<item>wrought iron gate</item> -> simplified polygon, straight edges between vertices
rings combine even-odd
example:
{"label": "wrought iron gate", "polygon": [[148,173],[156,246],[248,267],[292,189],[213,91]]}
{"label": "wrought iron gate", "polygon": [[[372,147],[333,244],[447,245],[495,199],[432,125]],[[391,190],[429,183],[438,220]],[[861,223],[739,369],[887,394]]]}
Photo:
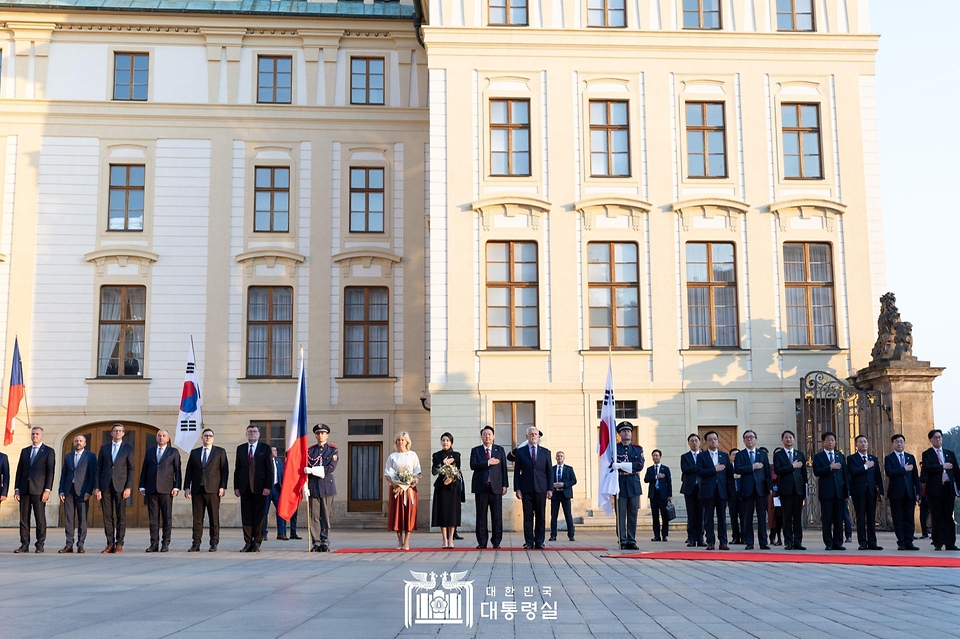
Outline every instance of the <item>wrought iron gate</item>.
{"label": "wrought iron gate", "polygon": [[[808,466],[812,466],[812,458],[821,449],[820,438],[823,432],[834,432],[837,437],[837,449],[849,456],[855,449],[855,438],[860,435],[867,436],[870,452],[882,460],[887,448],[884,440],[882,397],[880,391],[862,390],[824,371],[813,371],[801,378],[798,412],[798,444],[806,454]],[[808,471],[809,491],[805,509],[805,521],[810,526],[820,526],[820,507],[817,495],[817,479]],[[886,504],[885,500],[877,510],[878,529],[887,530]]]}

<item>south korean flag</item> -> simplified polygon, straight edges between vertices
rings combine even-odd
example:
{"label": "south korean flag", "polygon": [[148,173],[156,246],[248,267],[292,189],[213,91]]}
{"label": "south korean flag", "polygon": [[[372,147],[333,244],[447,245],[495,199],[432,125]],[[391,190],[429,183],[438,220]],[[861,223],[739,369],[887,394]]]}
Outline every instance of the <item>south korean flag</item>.
{"label": "south korean flag", "polygon": [[194,446],[200,434],[202,427],[202,417],[201,412],[202,400],[199,381],[196,372],[196,359],[193,342],[191,337],[187,363],[174,442],[176,446],[189,453]]}

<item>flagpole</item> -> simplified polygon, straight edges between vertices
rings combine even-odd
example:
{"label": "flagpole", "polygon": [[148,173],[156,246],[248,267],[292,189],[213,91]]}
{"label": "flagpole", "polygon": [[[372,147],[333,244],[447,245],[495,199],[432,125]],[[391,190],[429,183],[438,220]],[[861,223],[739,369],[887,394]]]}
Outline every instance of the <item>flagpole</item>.
{"label": "flagpole", "polygon": [[[31,429],[32,427],[29,410],[26,387],[26,381],[24,378],[23,383],[23,398],[25,409],[27,415],[27,419],[26,426]],[[21,374],[23,369],[22,360],[22,355],[20,359]],[[18,334],[15,333],[15,342],[18,342]]]}
{"label": "flagpole", "polygon": [[[191,351],[194,357],[194,372],[196,375],[196,360],[194,340],[192,333],[190,336],[191,347]],[[202,434],[203,424],[202,414],[201,415],[201,421],[197,426]],[[198,384],[197,391],[199,396],[200,389]]]}
{"label": "flagpole", "polygon": [[[312,530],[311,521],[312,523],[310,503],[311,496],[308,496],[306,500],[307,528],[307,533],[306,538],[308,542],[306,549],[309,554],[313,547]],[[303,366],[303,348],[302,343],[299,345],[301,364],[301,370]],[[309,491],[309,478],[305,478],[305,485]]]}
{"label": "flagpole", "polygon": [[[620,527],[619,510],[618,504],[619,502],[619,493],[612,498],[615,521],[615,532],[617,539],[617,547],[620,548],[622,539]],[[612,457],[615,462],[617,458],[617,452],[616,448],[617,444],[616,439],[617,435],[616,430],[616,416],[615,418],[616,407],[614,402],[614,430],[613,437],[610,444],[613,448]],[[612,372],[612,344],[608,343],[608,369]],[[619,486],[619,474],[616,478]],[[608,466],[608,471],[611,469]]]}

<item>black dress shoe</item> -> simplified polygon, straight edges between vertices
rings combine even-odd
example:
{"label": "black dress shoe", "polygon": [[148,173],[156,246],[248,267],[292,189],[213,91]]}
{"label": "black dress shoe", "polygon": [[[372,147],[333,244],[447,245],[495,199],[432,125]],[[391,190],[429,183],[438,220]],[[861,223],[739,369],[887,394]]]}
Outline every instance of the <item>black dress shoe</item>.
{"label": "black dress shoe", "polygon": [[[533,544],[528,543],[524,543],[523,546],[524,549],[531,549],[533,546]],[[938,549],[939,551],[939,548]]]}
{"label": "black dress shoe", "polygon": [[44,553],[44,547],[42,546],[36,546],[35,549],[35,553],[38,554]]}
{"label": "black dress shoe", "polygon": [[834,545],[833,549],[839,551],[844,551],[847,549],[842,545]]}
{"label": "black dress shoe", "polygon": [[548,541],[555,541],[557,540],[556,536],[550,536],[548,539]]}
{"label": "black dress shoe", "polygon": [[920,549],[916,546],[911,543],[910,545],[905,546],[905,549],[911,551],[919,551]]}
{"label": "black dress shoe", "polygon": [[758,547],[762,550],[769,550],[770,548],[770,546],[765,544],[762,544]]}
{"label": "black dress shoe", "polygon": [[639,548],[636,543],[632,543],[632,542],[628,544],[628,549],[631,550],[639,550]]}
{"label": "black dress shoe", "polygon": [[941,551],[942,549],[942,547],[938,545],[939,546],[935,546],[934,550],[937,551]]}
{"label": "black dress shoe", "polygon": [[311,549],[310,551],[313,552],[321,552],[320,547],[319,545],[314,545]]}
{"label": "black dress shoe", "polygon": [[723,551],[727,551],[729,550],[729,546],[726,544],[721,543],[719,546],[719,550]]}
{"label": "black dress shoe", "polygon": [[463,540],[464,538],[459,535],[459,534],[455,532],[453,536],[453,539],[456,540]]}
{"label": "black dress shoe", "polygon": [[804,546],[796,544],[794,544],[793,549],[794,550],[805,551],[806,549]]}
{"label": "black dress shoe", "polygon": [[533,546],[534,549],[544,549],[544,547],[543,543],[539,542],[535,542]]}
{"label": "black dress shoe", "polygon": [[875,544],[873,545],[868,545],[867,549],[873,551],[879,551],[883,550],[883,548]]}
{"label": "black dress shoe", "polygon": [[706,550],[711,551],[715,550],[715,548],[714,544],[707,544],[706,549]]}
{"label": "black dress shoe", "polygon": [[170,552],[169,551],[169,546],[165,544],[161,546],[160,551],[162,553]]}
{"label": "black dress shoe", "polygon": [[151,544],[146,550],[145,552],[149,553],[158,552],[159,550],[159,545],[157,544]]}
{"label": "black dress shoe", "polygon": [[703,542],[700,541],[696,542],[696,547],[704,547],[707,545]]}
{"label": "black dress shoe", "polygon": [[745,545],[745,550],[753,550],[754,548],[754,546],[752,545]]}
{"label": "black dress shoe", "polygon": [[208,550],[208,552],[217,552],[217,546],[215,545],[211,545]]}
{"label": "black dress shoe", "polygon": [[651,539],[651,542],[660,542],[661,540],[661,538],[657,537],[655,537]]}
{"label": "black dress shoe", "polygon": [[292,533],[289,537],[290,540],[300,540],[303,538],[301,537],[295,533]]}
{"label": "black dress shoe", "polygon": [[575,537],[573,536],[571,536],[567,538],[569,539],[567,540],[571,541],[575,541]]}
{"label": "black dress shoe", "polygon": [[696,542],[687,542],[686,545],[688,547],[696,547]]}
{"label": "black dress shoe", "polygon": [[948,551],[956,551],[960,550],[956,545],[950,545],[952,546],[947,546],[944,548]]}
{"label": "black dress shoe", "polygon": [[868,548],[866,544],[860,544],[858,548],[859,551],[867,550]]}
{"label": "black dress shoe", "polygon": [[487,548],[487,545],[485,544],[479,544],[475,547],[478,549],[483,549]]}
{"label": "black dress shoe", "polygon": [[198,545],[192,545],[188,550],[188,552],[199,552],[200,548],[200,546]]}
{"label": "black dress shoe", "polygon": [[500,549],[500,544],[496,544],[492,545],[493,550],[494,549]]}
{"label": "black dress shoe", "polygon": [[85,550],[83,544],[78,544],[77,547],[76,552],[80,554],[84,554],[85,552]]}
{"label": "black dress shoe", "polygon": [[58,549],[58,554],[73,553],[73,546],[68,544],[63,548],[59,550]]}
{"label": "black dress shoe", "polygon": [[16,554],[29,552],[29,546],[24,545],[19,547],[13,552]]}
{"label": "black dress shoe", "polygon": [[290,539],[285,535],[280,535],[278,534],[276,538],[277,540],[281,540],[286,541]]}
{"label": "black dress shoe", "polygon": [[240,552],[250,552],[252,545],[251,543],[246,543],[243,547]]}

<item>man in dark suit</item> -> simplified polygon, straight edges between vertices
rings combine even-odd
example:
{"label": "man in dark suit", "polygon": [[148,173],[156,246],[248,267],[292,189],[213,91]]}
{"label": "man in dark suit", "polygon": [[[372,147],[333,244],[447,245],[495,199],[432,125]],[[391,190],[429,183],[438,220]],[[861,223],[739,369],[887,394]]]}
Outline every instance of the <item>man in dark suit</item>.
{"label": "man in dark suit", "polygon": [[220,530],[219,513],[220,501],[227,487],[229,470],[226,450],[214,444],[215,434],[212,429],[206,428],[202,432],[202,446],[191,451],[186,468],[184,483],[185,496],[192,501],[193,527],[193,539],[189,552],[197,552],[200,548],[202,537],[204,513],[206,513],[209,523],[209,552],[215,552],[218,546]]}
{"label": "man in dark suit", "polygon": [[893,451],[884,458],[884,472],[888,478],[887,495],[891,510],[891,515],[898,543],[898,550],[920,550],[913,544],[914,522],[914,511],[920,499],[921,488],[915,456],[904,451],[905,443],[904,435],[898,433],[890,437]]}
{"label": "man in dark suit", "polygon": [[757,517],[757,531],[760,549],[768,550],[767,535],[767,498],[772,486],[772,472],[768,457],[764,451],[756,448],[757,438],[755,431],[746,430],[742,438],[746,448],[737,453],[734,463],[734,472],[740,475],[739,484],[739,494],[742,508],[741,529],[745,543],[745,550],[754,549],[754,531],[753,527],[754,513]]}
{"label": "man in dark suit", "polygon": [[259,552],[263,537],[265,502],[270,493],[273,473],[271,461],[272,455],[269,446],[259,442],[260,432],[257,426],[251,425],[246,430],[247,443],[242,444],[237,448],[234,479],[234,493],[240,498],[242,526],[245,545],[240,552]]}
{"label": "man in dark suit", "polygon": [[30,533],[30,515],[32,510],[36,526],[36,536],[35,553],[43,553],[46,534],[46,524],[45,505],[49,498],[54,481],[55,467],[55,451],[43,443],[44,433],[42,427],[32,427],[31,432],[32,445],[22,449],[16,474],[14,497],[20,504],[20,532],[21,544],[15,553],[23,553],[29,551]]}
{"label": "man in dark suit", "polygon": [[10,482],[10,470],[8,457],[4,453],[0,452],[0,502],[5,501],[8,495]]}
{"label": "man in dark suit", "polygon": [[85,553],[84,546],[88,528],[87,523],[89,501],[97,486],[98,473],[96,456],[86,449],[86,437],[78,434],[74,439],[74,452],[65,455],[59,488],[60,501],[64,504],[64,517],[66,544],[58,553],[72,553],[73,549],[75,525],[77,529],[77,553]]}
{"label": "man in dark suit", "polygon": [[297,522],[297,512],[294,513],[290,521],[291,529],[291,535],[287,537],[287,521],[279,516],[279,503],[285,469],[285,462],[280,458],[276,447],[272,445],[271,450],[274,474],[271,492],[266,501],[264,519],[264,540],[268,535],[268,520],[271,503],[277,512],[277,540],[302,539],[296,534]]}
{"label": "man in dark suit", "polygon": [[857,451],[846,459],[850,481],[850,492],[855,508],[859,550],[883,550],[877,543],[875,522],[877,503],[884,494],[882,476],[878,458],[868,452],[869,443],[866,437],[860,434],[855,440]]}
{"label": "man in dark suit", "polygon": [[[168,431],[160,429],[156,436],[157,446],[147,449],[143,460],[139,483],[139,493],[145,497],[148,511],[150,536],[150,545],[145,552],[168,552],[172,528],[172,504],[181,487],[182,478],[180,452],[169,445],[170,439]],[[161,519],[162,517],[162,544],[160,539]]]}
{"label": "man in dark suit", "polygon": [[700,478],[697,471],[697,458],[700,452],[700,437],[696,434],[690,434],[687,439],[689,450],[680,457],[681,477],[681,485],[680,492],[684,496],[687,521],[687,536],[686,543],[688,547],[704,547],[702,514],[699,502],[699,490]]}
{"label": "man in dark suit", "polygon": [[922,453],[921,462],[926,493],[930,501],[932,520],[932,539],[935,550],[939,551],[943,548],[950,551],[960,550],[956,544],[956,526],[954,520],[954,508],[955,498],[959,495],[958,488],[957,457],[954,451],[942,447],[943,442],[942,431],[935,428],[927,434],[932,447]]}
{"label": "man in dark suit", "polygon": [[[727,502],[731,525],[731,544],[743,544],[741,525],[741,506],[739,494],[739,483],[742,476],[734,470],[728,477],[728,500]],[[732,464],[739,452],[739,448],[733,448],[728,451],[728,456]]]}
{"label": "man in dark suit", "polygon": [[658,448],[651,452],[653,465],[647,469],[643,482],[649,484],[648,492],[652,515],[654,537],[650,540],[656,542],[667,542],[669,527],[669,521],[667,515],[667,504],[672,501],[672,482],[670,470],[666,465],[661,464],[662,453]]}
{"label": "man in dark suit", "polygon": [[[502,524],[502,498],[507,492],[509,485],[508,473],[506,465],[506,453],[502,447],[494,444],[494,429],[486,424],[480,432],[482,444],[473,448],[470,457],[470,466],[473,471],[471,490],[475,494],[476,508],[476,533],[478,544],[477,548],[486,548],[489,539],[494,549],[499,547],[502,540],[503,529]],[[487,518],[488,509],[490,513],[490,525],[492,536],[488,533]]]}
{"label": "man in dark suit", "polygon": [[[715,550],[715,541],[719,541],[719,550],[729,550],[726,526],[726,508],[728,476],[733,473],[728,454],[718,450],[719,434],[713,430],[704,435],[708,449],[700,452],[697,459],[697,471],[700,478],[699,497],[708,550]],[[717,535],[714,534],[714,513],[717,521]]]}
{"label": "man in dark suit", "polygon": [[107,545],[101,554],[122,553],[125,535],[125,517],[126,501],[130,496],[134,479],[133,446],[123,442],[125,431],[123,424],[117,423],[111,427],[111,442],[101,446],[98,457],[98,468],[99,474],[96,496],[101,503]]}
{"label": "man in dark suit", "polygon": [[565,458],[565,452],[559,451],[555,454],[557,463],[551,470],[553,492],[551,503],[551,530],[550,541],[556,541],[559,511],[562,506],[567,528],[567,534],[570,541],[575,541],[575,529],[571,509],[571,502],[573,494],[572,487],[578,482],[573,467],[564,464]]}
{"label": "man in dark suit", "polygon": [[803,506],[807,491],[807,480],[806,459],[804,453],[795,448],[795,434],[790,430],[785,430],[780,437],[784,447],[773,455],[773,467],[778,479],[778,495],[781,501],[783,517],[783,529],[785,541],[785,550],[807,550],[802,544],[803,516]]}
{"label": "man in dark suit", "polygon": [[[330,427],[322,423],[314,424],[313,431],[317,443],[308,449],[306,466],[303,472],[310,477],[307,489],[310,508],[310,533],[313,545],[310,551],[317,552],[329,552],[328,539],[333,508],[334,497],[337,493],[334,475],[339,456],[338,447],[327,442],[330,432]],[[294,516],[292,523],[296,521]]]}
{"label": "man in dark suit", "polygon": [[550,451],[539,444],[539,430],[534,425],[526,429],[527,444],[520,446],[513,451],[516,458],[514,466],[514,484],[516,497],[522,502],[525,548],[543,549],[545,534],[545,516],[546,500],[551,498],[553,493],[551,476]]}
{"label": "man in dark suit", "polygon": [[643,449],[631,443],[634,427],[629,421],[623,421],[616,428],[620,440],[616,447],[616,460],[612,467],[618,471],[619,493],[616,499],[616,505],[621,549],[638,550],[636,543],[637,518],[642,492],[640,477],[644,464]]}
{"label": "man in dark suit", "polygon": [[843,455],[836,448],[836,435],[828,431],[820,436],[824,448],[813,457],[813,473],[818,479],[818,497],[821,508],[821,519],[822,535],[826,550],[845,550],[843,543],[843,508],[848,495],[848,483],[846,463]]}

